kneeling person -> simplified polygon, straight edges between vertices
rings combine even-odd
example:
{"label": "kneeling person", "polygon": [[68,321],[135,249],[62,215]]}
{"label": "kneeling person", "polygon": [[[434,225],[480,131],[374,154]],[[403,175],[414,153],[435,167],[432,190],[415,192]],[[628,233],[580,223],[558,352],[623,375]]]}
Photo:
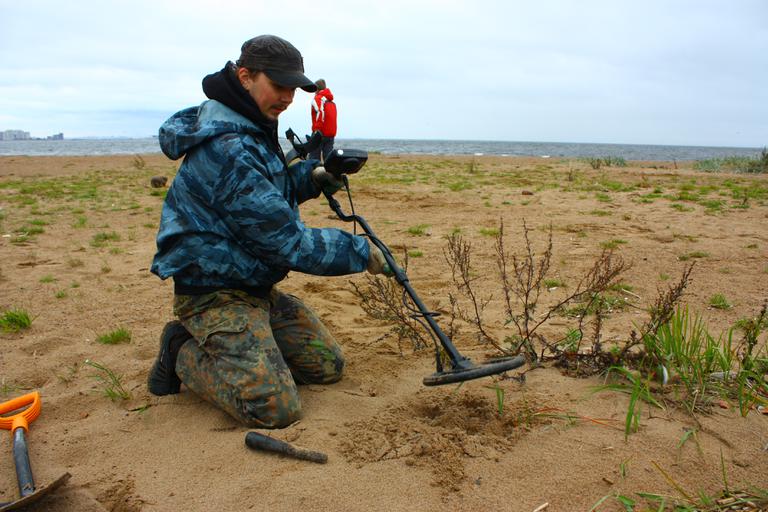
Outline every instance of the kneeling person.
{"label": "kneeling person", "polygon": [[165,198],[157,240],[157,250],[151,270],[161,278],[174,278],[174,313],[180,320],[168,323],[162,333],[160,352],[148,378],[149,391],[158,396],[179,393],[181,383],[247,425],[264,428],[285,427],[300,417],[300,404],[296,384],[335,382],[341,378],[344,362],[340,348],[317,316],[296,297],[280,292],[275,286],[291,271],[328,276],[344,275],[364,271],[392,275],[380,250],[363,237],[333,228],[307,228],[299,218],[298,204],[319,196],[322,190],[337,191],[341,184],[312,159],[288,166],[277,138],[277,117],[292,103],[296,88],[314,93],[316,85],[304,75],[302,56],[294,46],[277,36],[263,35],[244,42],[239,59],[203,79],[203,90],[209,100],[174,114],[160,128],[159,139],[163,152],[171,159],[185,158]]}

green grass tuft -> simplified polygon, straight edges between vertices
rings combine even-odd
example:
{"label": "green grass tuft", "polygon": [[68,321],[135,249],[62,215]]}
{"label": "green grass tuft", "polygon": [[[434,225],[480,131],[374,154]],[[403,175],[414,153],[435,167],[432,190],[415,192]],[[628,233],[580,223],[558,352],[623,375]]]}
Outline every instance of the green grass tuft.
{"label": "green grass tuft", "polygon": [[498,236],[499,234],[499,229],[497,228],[481,228],[479,231],[481,235],[485,236],[494,237]]}
{"label": "green grass tuft", "polygon": [[100,385],[105,396],[113,401],[122,400],[129,400],[131,396],[130,392],[126,390],[122,382],[123,376],[114,372],[113,370],[100,363],[86,359],[85,364],[96,369],[99,373],[91,375]]}
{"label": "green grass tuft", "polygon": [[7,332],[17,332],[31,328],[32,319],[26,311],[22,309],[11,309],[4,311],[0,318],[0,330]]}
{"label": "green grass tuft", "polygon": [[679,256],[678,259],[680,261],[687,261],[691,259],[695,259],[706,258],[710,256],[709,252],[703,251],[692,251],[694,252],[687,253]]}
{"label": "green grass tuft", "polygon": [[129,342],[131,339],[131,333],[126,329],[121,327],[109,333],[98,336],[97,340],[99,343],[111,345]]}
{"label": "green grass tuft", "polygon": [[94,235],[91,241],[91,245],[94,247],[103,247],[107,242],[112,241],[120,241],[120,235],[113,231],[108,233],[106,232],[101,232]]}
{"label": "green grass tuft", "polygon": [[421,224],[409,227],[407,230],[408,233],[415,236],[423,236],[427,234],[427,231],[430,226],[429,224]]}
{"label": "green grass tuft", "polygon": [[614,239],[609,241],[605,241],[600,244],[601,247],[605,249],[615,249],[619,247],[621,245],[626,244],[629,242],[628,241],[621,239]]}
{"label": "green grass tuft", "polygon": [[723,310],[732,308],[732,306],[723,294],[718,293],[714,295],[710,298],[709,305],[714,308]]}
{"label": "green grass tuft", "polygon": [[670,207],[677,210],[681,212],[686,212],[693,211],[693,208],[688,207],[680,203],[671,203]]}

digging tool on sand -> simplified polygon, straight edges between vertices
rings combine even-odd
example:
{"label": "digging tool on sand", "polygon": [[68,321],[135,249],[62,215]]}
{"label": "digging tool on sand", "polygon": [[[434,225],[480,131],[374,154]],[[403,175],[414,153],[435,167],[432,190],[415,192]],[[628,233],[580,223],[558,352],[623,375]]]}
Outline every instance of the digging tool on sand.
{"label": "digging tool on sand", "polygon": [[[435,345],[436,365],[436,372],[423,379],[423,384],[429,386],[456,383],[500,373],[520,367],[526,362],[524,356],[502,357],[477,364],[460,354],[446,334],[441,329],[435,320],[439,313],[427,309],[412,287],[406,274],[397,264],[390,250],[375,234],[364,218],[354,213],[354,205],[351,216],[344,213],[339,203],[331,194],[323,190],[331,208],[342,221],[354,222],[361,226],[371,242],[381,250],[389,267],[394,273],[394,278],[404,288],[403,305],[412,312],[411,317],[422,325],[430,335]],[[323,164],[326,170],[343,183],[352,206],[351,196],[347,175],[357,173],[367,162],[368,155],[366,151],[353,149],[334,149],[325,159]],[[322,140],[314,134],[303,143],[299,142],[295,133],[289,129],[285,135],[294,147],[286,157],[289,162],[295,158],[305,158]],[[450,368],[444,368],[440,347],[448,357]],[[410,298],[410,304],[406,297]]]}
{"label": "digging tool on sand", "polygon": [[327,462],[327,455],[320,452],[298,448],[284,441],[252,431],[246,434],[245,442],[248,447],[255,450],[261,450],[274,452],[295,458],[323,464]]}
{"label": "digging tool on sand", "polygon": [[[11,431],[13,456],[16,469],[20,498],[12,502],[0,503],[0,511],[6,511],[15,510],[37,501],[65,483],[70,478],[70,474],[66,473],[50,484],[39,487],[35,486],[30,463],[26,438],[30,423],[34,421],[39,415],[41,410],[40,394],[36,391],[0,404],[0,428]],[[23,411],[9,416],[3,415],[19,410],[26,407]]]}

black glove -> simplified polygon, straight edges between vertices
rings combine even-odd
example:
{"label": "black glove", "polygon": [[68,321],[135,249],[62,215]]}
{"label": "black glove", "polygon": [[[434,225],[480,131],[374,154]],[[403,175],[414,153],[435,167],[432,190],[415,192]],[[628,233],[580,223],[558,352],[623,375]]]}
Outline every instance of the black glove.
{"label": "black glove", "polygon": [[323,166],[319,166],[312,170],[311,177],[315,184],[325,192],[332,195],[344,187],[343,182],[335,177],[334,175],[326,171]]}

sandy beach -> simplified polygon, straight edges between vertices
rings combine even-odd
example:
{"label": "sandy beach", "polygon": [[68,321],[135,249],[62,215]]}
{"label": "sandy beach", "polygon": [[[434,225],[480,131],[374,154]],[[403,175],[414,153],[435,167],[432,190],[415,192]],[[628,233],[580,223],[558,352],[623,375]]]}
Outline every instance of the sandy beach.
{"label": "sandy beach", "polygon": [[[248,429],[185,389],[178,396],[154,397],[146,389],[147,373],[156,356],[160,331],[171,318],[172,285],[149,273],[164,191],[149,186],[152,175],[174,176],[179,164],[159,155],[99,157],[0,157],[0,312],[27,311],[33,321],[28,329],[0,331],[0,402],[37,390],[42,398],[42,411],[28,434],[34,480],[43,485],[68,472],[72,479],[38,504],[40,510],[67,512],[113,511],[302,510],[589,511],[627,510],[616,496],[634,499],[638,510],[660,508],[641,493],[667,496],[667,504],[738,490],[768,488],[768,417],[754,406],[742,417],[738,402],[726,396],[702,396],[693,414],[686,409],[679,383],[649,383],[659,406],[644,404],[638,415],[638,431],[625,435],[629,394],[597,390],[606,376],[573,377],[550,362],[456,385],[424,387],[421,380],[436,370],[433,348],[416,350],[410,338],[398,339],[392,324],[366,314],[357,291],[372,286],[365,274],[327,278],[293,273],[278,287],[311,305],[333,332],[346,356],[345,377],[338,384],[301,386],[303,419],[285,429],[259,432],[329,456],[324,465],[248,449],[243,442]],[[502,221],[509,254],[524,255],[523,220],[536,256],[545,251],[551,225],[552,253],[548,284],[541,292],[536,318],[574,289],[605,248],[629,263],[600,322],[601,342],[619,347],[645,322],[657,296],[695,263],[681,302],[702,319],[715,339],[741,319],[755,317],[768,297],[768,176],[696,172],[690,163],[628,162],[629,166],[593,168],[579,159],[371,155],[369,165],[350,178],[355,208],[406,265],[410,282],[446,330],[451,319],[455,346],[474,361],[500,355],[472,323],[451,314],[450,295],[468,312],[472,305],[454,282],[446,259],[447,237],[458,234],[471,245],[473,287],[483,303],[482,326],[500,343],[517,332],[507,320],[494,243]],[[9,436],[4,434],[0,446],[0,502],[15,500],[18,494]],[[321,198],[301,205],[303,219],[309,226],[353,227],[338,220]],[[537,333],[549,343],[564,337],[577,321],[563,310],[544,323]],[[766,356],[764,332],[755,350]],[[588,320],[584,337],[592,336],[595,322]],[[734,350],[744,334],[733,330]]]}

